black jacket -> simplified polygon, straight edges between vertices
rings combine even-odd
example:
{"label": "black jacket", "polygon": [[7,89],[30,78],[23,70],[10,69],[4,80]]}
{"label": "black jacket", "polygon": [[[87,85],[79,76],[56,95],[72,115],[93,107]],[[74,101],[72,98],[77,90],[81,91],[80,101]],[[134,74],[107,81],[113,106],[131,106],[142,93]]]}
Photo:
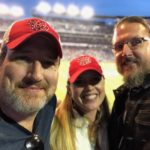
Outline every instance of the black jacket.
{"label": "black jacket", "polygon": [[110,146],[110,150],[150,150],[150,75],[148,75],[145,79],[144,84],[141,86],[137,88],[129,89],[127,88],[123,85],[116,90],[115,91],[114,90],[116,99],[115,98],[114,104],[112,110],[112,112],[109,123],[109,134]]}
{"label": "black jacket", "polygon": [[44,143],[44,150],[50,150],[49,142],[50,134],[50,128],[52,120],[54,115],[56,104],[56,97],[54,96],[44,108],[39,111],[41,112],[38,113],[34,122],[33,130],[32,133],[18,124],[18,123],[13,120],[5,115],[1,110],[0,113],[0,150],[25,150],[24,144],[25,144],[26,139],[32,137],[33,134],[37,134],[41,138]]}

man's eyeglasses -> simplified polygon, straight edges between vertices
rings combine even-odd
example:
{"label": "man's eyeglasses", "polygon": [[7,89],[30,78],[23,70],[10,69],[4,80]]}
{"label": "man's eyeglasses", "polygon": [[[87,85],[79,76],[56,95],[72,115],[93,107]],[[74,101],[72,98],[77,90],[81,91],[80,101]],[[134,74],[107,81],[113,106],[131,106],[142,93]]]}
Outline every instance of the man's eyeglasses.
{"label": "man's eyeglasses", "polygon": [[150,41],[150,38],[148,37],[135,37],[128,40],[119,42],[117,42],[113,47],[113,52],[117,53],[122,51],[125,43],[126,44],[127,44],[130,49],[132,50],[136,50],[136,49],[140,47],[138,46],[141,46],[143,42],[148,41]]}
{"label": "man's eyeglasses", "polygon": [[44,144],[41,139],[40,139],[38,135],[34,134],[33,136],[27,139],[26,139],[25,143],[24,147],[25,145],[26,150],[44,150]]}
{"label": "man's eyeglasses", "polygon": [[83,87],[89,84],[90,85],[95,85],[99,83],[101,81],[102,77],[103,76],[98,75],[100,76],[96,76],[85,80],[86,79],[80,79],[80,78],[75,81],[74,84],[75,86],[79,87]]}

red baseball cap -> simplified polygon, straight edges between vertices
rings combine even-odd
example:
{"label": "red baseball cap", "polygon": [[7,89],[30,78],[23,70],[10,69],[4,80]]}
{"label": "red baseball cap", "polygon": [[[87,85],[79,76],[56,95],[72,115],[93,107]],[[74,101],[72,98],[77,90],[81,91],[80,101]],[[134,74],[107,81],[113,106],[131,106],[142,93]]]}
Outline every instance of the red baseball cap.
{"label": "red baseball cap", "polygon": [[94,57],[87,55],[82,55],[84,56],[80,56],[74,59],[70,62],[69,73],[69,81],[70,83],[74,83],[75,81],[79,76],[81,74],[85,71],[92,70],[93,70],[97,72],[101,75],[103,75],[103,72],[101,67],[98,62]]}
{"label": "red baseball cap", "polygon": [[42,33],[47,33],[44,35],[51,37],[56,41],[58,48],[58,54],[62,59],[62,48],[60,42],[60,38],[57,32],[52,28],[50,24],[49,24],[45,21],[39,18],[35,18],[29,18],[22,20],[14,22],[5,33],[3,39],[3,44],[7,44],[6,45],[9,49],[13,49],[15,48],[31,37],[37,34]]}

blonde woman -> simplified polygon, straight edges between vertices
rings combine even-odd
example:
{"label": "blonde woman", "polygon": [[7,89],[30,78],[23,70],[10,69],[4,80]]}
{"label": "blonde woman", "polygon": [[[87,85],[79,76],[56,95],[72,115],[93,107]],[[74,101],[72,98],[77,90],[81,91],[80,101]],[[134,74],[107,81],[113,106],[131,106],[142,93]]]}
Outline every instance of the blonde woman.
{"label": "blonde woman", "polygon": [[67,91],[66,96],[63,102],[58,106],[51,130],[51,138],[50,145],[53,150],[108,150],[107,129],[107,122],[109,115],[107,100],[106,98],[104,84],[105,86],[105,81],[101,67],[94,57],[88,55],[84,55],[74,59],[70,62],[69,73],[69,77],[67,85]]}

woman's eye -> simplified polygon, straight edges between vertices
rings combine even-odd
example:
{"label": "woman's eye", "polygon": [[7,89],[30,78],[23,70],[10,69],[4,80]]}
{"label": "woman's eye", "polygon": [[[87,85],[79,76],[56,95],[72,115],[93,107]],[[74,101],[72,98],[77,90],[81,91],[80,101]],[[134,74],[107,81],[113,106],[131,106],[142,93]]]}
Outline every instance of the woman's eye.
{"label": "woman's eye", "polygon": [[13,61],[20,61],[31,62],[31,59],[29,57],[20,56],[18,57],[14,57],[10,59]]}
{"label": "woman's eye", "polygon": [[31,59],[27,57],[21,57],[18,59],[23,60],[27,62],[31,62]]}
{"label": "woman's eye", "polygon": [[44,61],[43,63],[42,61],[42,66],[45,68],[47,68],[55,64],[54,62],[50,61]]}

